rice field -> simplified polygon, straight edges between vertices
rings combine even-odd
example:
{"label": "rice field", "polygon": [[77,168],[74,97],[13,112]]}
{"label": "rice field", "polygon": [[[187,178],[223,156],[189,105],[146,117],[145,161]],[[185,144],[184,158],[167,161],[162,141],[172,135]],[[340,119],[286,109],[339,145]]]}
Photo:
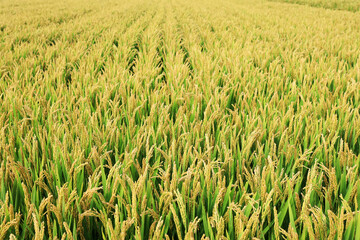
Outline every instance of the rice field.
{"label": "rice field", "polygon": [[293,3],[303,5],[308,5],[314,7],[318,7],[326,9],[332,9],[349,11],[356,12],[360,10],[360,0],[269,0],[272,1],[278,1],[282,2]]}
{"label": "rice field", "polygon": [[154,0],[150,1],[80,0],[0,0],[0,239],[187,239],[360,239],[360,12],[260,0]]}

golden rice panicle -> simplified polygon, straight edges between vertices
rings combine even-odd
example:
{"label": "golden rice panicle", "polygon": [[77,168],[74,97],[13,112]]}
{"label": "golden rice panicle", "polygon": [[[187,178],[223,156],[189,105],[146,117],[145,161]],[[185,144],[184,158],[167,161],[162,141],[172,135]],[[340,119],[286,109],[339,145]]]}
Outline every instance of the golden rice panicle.
{"label": "golden rice panicle", "polygon": [[186,206],[184,202],[180,192],[178,191],[180,190],[176,190],[175,193],[175,194],[177,198],[176,200],[177,200],[179,208],[182,221],[182,222],[185,227],[185,231],[187,231],[187,215]]}
{"label": "golden rice panicle", "polygon": [[163,228],[163,224],[164,220],[163,222],[162,218],[160,218],[157,224],[156,225],[156,226],[152,239],[155,240],[160,238],[162,229]]}
{"label": "golden rice panicle", "polygon": [[279,225],[278,214],[275,206],[273,210],[274,212],[274,220],[275,224],[274,225],[275,239],[278,240],[280,239],[280,227]]}
{"label": "golden rice panicle", "polygon": [[198,226],[201,220],[200,219],[196,217],[193,221],[190,222],[189,227],[184,239],[187,240],[191,240],[195,239],[194,237],[194,233],[196,233]]}
{"label": "golden rice panicle", "polygon": [[221,218],[217,221],[216,228],[216,233],[217,231],[216,239],[220,239],[224,237],[224,234],[225,222],[223,217],[219,217]]}
{"label": "golden rice panicle", "polygon": [[[39,226],[39,223],[37,217],[35,213],[33,213],[32,216],[33,217],[33,221],[35,232],[35,240],[42,240],[44,238],[45,228],[43,221]],[[72,239],[70,235],[69,237]],[[66,227],[65,228],[67,231]]]}
{"label": "golden rice panicle", "polygon": [[177,235],[179,239],[182,239],[181,228],[181,224],[176,212],[176,211],[172,204],[170,204],[170,209],[172,213],[174,222],[175,224]]}
{"label": "golden rice panicle", "polygon": [[336,215],[330,210],[328,210],[329,222],[329,228],[330,226],[329,232],[328,239],[334,239],[336,235],[337,231],[338,223],[338,219]]}
{"label": "golden rice panicle", "polygon": [[120,239],[123,240],[126,238],[126,233],[129,228],[133,225],[134,225],[135,222],[134,219],[129,219],[125,221],[122,224],[121,228]]}

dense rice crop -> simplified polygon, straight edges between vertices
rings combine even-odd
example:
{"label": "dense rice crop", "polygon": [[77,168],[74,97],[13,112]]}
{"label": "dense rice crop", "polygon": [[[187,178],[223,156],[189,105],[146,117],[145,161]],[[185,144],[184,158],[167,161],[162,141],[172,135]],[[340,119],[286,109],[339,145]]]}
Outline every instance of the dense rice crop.
{"label": "dense rice crop", "polygon": [[360,178],[360,14],[258,0],[195,0],[109,1],[0,0],[0,239],[293,239],[360,239]]}

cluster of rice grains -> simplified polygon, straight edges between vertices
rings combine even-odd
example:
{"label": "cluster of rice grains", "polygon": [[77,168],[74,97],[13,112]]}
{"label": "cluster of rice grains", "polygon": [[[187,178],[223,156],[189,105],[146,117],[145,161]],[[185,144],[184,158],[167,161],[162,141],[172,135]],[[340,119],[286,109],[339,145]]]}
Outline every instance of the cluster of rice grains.
{"label": "cluster of rice grains", "polygon": [[186,0],[182,1],[166,0],[105,1],[95,0],[56,1],[50,0],[1,0],[0,8],[0,239],[309,239],[360,239],[360,191],[359,168],[360,156],[360,15],[356,13],[257,0]]}

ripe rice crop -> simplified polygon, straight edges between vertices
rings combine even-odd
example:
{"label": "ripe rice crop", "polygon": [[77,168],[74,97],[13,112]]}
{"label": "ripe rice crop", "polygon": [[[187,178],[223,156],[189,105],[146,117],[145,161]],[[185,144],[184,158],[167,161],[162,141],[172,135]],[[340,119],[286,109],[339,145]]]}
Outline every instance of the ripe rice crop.
{"label": "ripe rice crop", "polygon": [[164,0],[105,1],[93,0],[0,0],[0,239],[275,239],[360,239],[360,168],[360,14],[347,11],[328,10],[306,6],[259,0],[186,0],[182,1]]}

